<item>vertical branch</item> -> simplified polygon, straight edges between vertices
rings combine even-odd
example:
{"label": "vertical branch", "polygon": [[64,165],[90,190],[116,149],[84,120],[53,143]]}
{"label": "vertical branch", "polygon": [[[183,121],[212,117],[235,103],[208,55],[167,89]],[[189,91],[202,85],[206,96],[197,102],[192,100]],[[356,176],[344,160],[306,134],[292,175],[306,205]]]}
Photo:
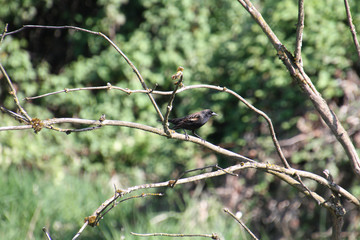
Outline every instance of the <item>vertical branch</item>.
{"label": "vertical branch", "polygon": [[298,0],[298,19],[296,35],[296,43],[294,55],[295,55],[295,62],[297,63],[300,68],[300,66],[302,67],[303,65],[301,53],[302,43],[303,38],[304,20],[304,0]]}
{"label": "vertical branch", "polygon": [[359,60],[360,62],[360,49],[359,42],[356,35],[356,30],[354,24],[353,25],[350,9],[350,7],[348,3],[348,0],[344,0],[346,12],[347,17],[349,24],[350,29],[353,39],[355,46],[357,50]]}
{"label": "vertical branch", "polygon": [[20,104],[20,103],[16,94],[16,92],[15,88],[14,88],[10,78],[6,72],[2,64],[0,62],[0,67],[1,71],[5,77],[7,81],[10,88],[10,92],[9,92],[13,97],[16,104],[22,115],[26,118],[28,122],[31,122],[31,118],[27,113],[22,107]]}
{"label": "vertical branch", "polygon": [[343,216],[345,213],[346,212],[341,212],[344,208],[340,206],[337,206],[338,209],[329,210],[331,216],[332,222],[332,235],[331,239],[334,240],[340,240],[341,238],[341,231],[344,221]]}
{"label": "vertical branch", "polygon": [[173,78],[171,79],[180,79],[175,83],[175,87],[170,97],[169,104],[168,102],[167,109],[164,120],[163,119],[164,132],[166,132],[168,136],[170,133],[168,125],[168,120],[170,113],[172,109],[172,104],[176,94],[176,92],[179,86],[182,86],[183,76],[183,72],[184,68],[180,66],[179,68],[178,66],[177,73],[171,77]]}
{"label": "vertical branch", "polygon": [[8,27],[8,23],[6,23],[3,33],[1,37],[0,44],[3,42],[6,32],[7,34]]}

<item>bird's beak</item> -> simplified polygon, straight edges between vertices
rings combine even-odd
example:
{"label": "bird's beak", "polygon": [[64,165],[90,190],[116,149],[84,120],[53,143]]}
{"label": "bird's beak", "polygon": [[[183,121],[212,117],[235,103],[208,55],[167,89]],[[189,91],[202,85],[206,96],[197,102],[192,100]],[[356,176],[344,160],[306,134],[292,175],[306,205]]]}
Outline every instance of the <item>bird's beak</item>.
{"label": "bird's beak", "polygon": [[217,115],[214,111],[212,114],[212,116],[218,116],[218,113]]}

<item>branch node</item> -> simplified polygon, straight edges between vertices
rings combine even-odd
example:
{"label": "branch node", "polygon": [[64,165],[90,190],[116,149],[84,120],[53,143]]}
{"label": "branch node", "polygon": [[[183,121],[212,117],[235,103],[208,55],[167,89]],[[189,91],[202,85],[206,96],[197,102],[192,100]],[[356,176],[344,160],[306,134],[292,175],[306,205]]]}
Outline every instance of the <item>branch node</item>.
{"label": "branch node", "polygon": [[106,115],[104,114],[103,113],[99,119],[100,124],[102,124],[102,122],[106,120]]}
{"label": "branch node", "polygon": [[110,89],[111,91],[112,87],[111,83],[108,82],[107,85],[109,91]]}
{"label": "branch node", "polygon": [[155,91],[158,86],[158,83],[156,83],[153,89],[148,89],[148,93],[153,93],[153,91]]}
{"label": "branch node", "polygon": [[33,118],[32,120],[31,118],[30,125],[31,123],[33,130],[34,128],[34,131],[36,134],[41,131],[44,126],[44,124],[41,120],[37,118]]}
{"label": "branch node", "polygon": [[168,181],[168,185],[170,188],[174,188],[176,183],[177,183],[178,179],[176,180],[170,180]]}
{"label": "branch node", "polygon": [[84,222],[88,222],[90,226],[94,227],[99,225],[99,222],[96,221],[97,217],[98,216],[92,215],[88,217],[85,217]]}

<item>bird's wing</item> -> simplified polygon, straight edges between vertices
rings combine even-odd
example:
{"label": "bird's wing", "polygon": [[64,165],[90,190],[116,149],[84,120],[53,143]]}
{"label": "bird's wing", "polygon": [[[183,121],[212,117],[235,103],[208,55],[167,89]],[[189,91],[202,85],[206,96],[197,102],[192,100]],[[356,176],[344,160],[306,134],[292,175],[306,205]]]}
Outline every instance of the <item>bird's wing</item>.
{"label": "bird's wing", "polygon": [[200,113],[193,113],[195,114],[188,115],[188,116],[183,118],[182,121],[183,122],[189,123],[194,122],[200,121],[199,120],[201,117]]}

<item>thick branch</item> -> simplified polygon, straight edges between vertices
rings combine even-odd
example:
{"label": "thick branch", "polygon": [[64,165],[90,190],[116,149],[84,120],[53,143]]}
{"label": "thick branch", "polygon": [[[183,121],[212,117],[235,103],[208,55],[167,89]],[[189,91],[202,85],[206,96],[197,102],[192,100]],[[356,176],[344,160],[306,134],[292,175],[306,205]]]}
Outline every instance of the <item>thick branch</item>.
{"label": "thick branch", "polygon": [[[192,85],[180,88],[175,91],[152,91],[153,94],[164,95],[174,95],[180,93],[184,91],[193,89],[202,88],[210,89],[228,93],[234,96],[239,100],[244,103],[247,107],[261,116],[265,119],[268,125],[273,142],[279,156],[284,165],[289,168],[290,166],[287,161],[282,151],[279,143],[276,136],[275,130],[272,123],[271,119],[262,111],[258,109],[251,104],[245,99],[235,92],[225,87],[216,86],[212,85],[201,84],[199,85]],[[67,89],[62,90],[33,97],[26,97],[27,100],[40,98],[51,95],[65,92],[65,93],[73,91],[88,90],[110,89],[114,89],[119,90],[128,94],[137,93],[148,93],[144,90],[134,90],[126,89],[119,87],[113,86],[108,82],[108,86],[92,87],[81,88]],[[111,85],[111,88],[107,87]]]}
{"label": "thick branch", "polygon": [[252,4],[249,0],[238,0],[251,15],[267,36],[277,51],[279,57],[287,68],[291,76],[300,86],[311,101],[322,118],[331,130],[332,132],[343,147],[352,165],[354,172],[360,177],[360,160],[355,148],[349,136],[334,113],[330,108],[312,83],[310,79],[300,66],[297,65],[292,55],[285,47],[276,36],[263,18],[260,13]]}
{"label": "thick branch", "polygon": [[[285,182],[299,190],[299,191],[321,203],[321,205],[333,212],[337,206],[333,203],[326,200],[321,196],[315,192],[311,192],[291,176],[298,175],[302,177],[312,179],[338,193],[353,203],[358,208],[360,208],[360,201],[355,197],[342,188],[318,175],[294,169],[289,169],[270,164],[259,163],[254,161],[250,161],[248,162],[239,164],[223,169],[190,177],[177,180],[176,185],[183,184],[206,179],[223,175],[228,173],[250,168],[258,169],[276,176]],[[122,197],[132,192],[144,189],[167,187],[173,186],[173,180],[163,182],[146,184],[130,187],[126,189],[116,190],[116,193],[112,197],[108,199],[88,218],[97,219],[102,212],[113,202],[115,198]],[[87,226],[86,222],[82,228],[82,229]]]}

